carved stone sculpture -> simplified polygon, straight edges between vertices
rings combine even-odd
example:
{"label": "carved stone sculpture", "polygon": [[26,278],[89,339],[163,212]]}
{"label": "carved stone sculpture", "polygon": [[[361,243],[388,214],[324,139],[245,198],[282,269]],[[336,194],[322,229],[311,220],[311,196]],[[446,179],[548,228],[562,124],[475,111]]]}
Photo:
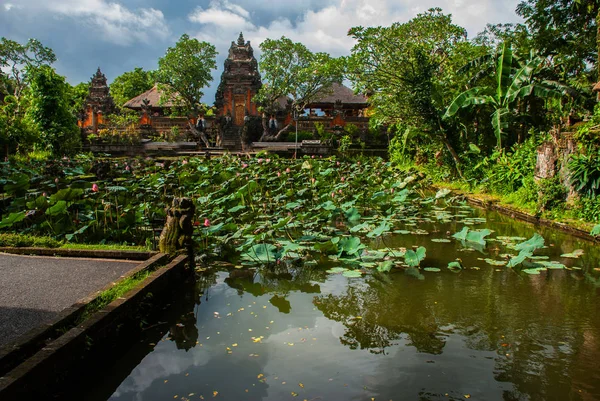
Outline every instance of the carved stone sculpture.
{"label": "carved stone sculpture", "polygon": [[188,198],[174,198],[171,207],[166,209],[167,215],[167,219],[159,240],[159,251],[165,253],[172,254],[181,249],[186,249],[191,250],[193,243],[192,239],[193,229],[193,224],[195,212],[195,206],[192,200]]}

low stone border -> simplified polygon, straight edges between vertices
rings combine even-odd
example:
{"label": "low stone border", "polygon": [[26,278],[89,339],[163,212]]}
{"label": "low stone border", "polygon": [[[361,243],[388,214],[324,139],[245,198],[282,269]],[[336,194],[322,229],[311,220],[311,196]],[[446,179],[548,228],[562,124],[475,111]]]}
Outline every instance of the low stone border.
{"label": "low stone border", "polygon": [[100,250],[78,249],[53,248],[31,247],[0,247],[0,252],[13,254],[26,255],[55,256],[93,258],[116,259],[146,260],[156,255],[159,252],[141,251],[117,250]]}
{"label": "low stone border", "polygon": [[91,352],[90,345],[99,346],[116,339],[123,327],[138,323],[135,314],[140,304],[149,295],[155,296],[165,291],[174,281],[183,279],[191,271],[187,268],[188,258],[185,254],[176,258],[164,268],[160,268],[154,272],[138,286],[130,291],[121,298],[115,300],[86,320],[80,325],[71,329],[66,333],[50,343],[30,358],[0,378],[0,398],[4,401],[30,399],[44,399],[49,397],[56,385],[66,378],[73,372],[82,368],[85,356]]}
{"label": "low stone border", "polygon": [[81,299],[71,306],[60,312],[54,319],[35,328],[24,334],[12,342],[0,347],[0,377],[44,347],[46,343],[60,336],[60,331],[70,328],[82,314],[88,304],[94,301],[105,291],[110,289],[123,280],[134,276],[142,271],[151,269],[162,263],[166,263],[168,256],[165,254],[159,253],[134,268],[123,275],[115,282],[109,284],[100,290]]}
{"label": "low stone border", "polygon": [[566,224],[551,220],[540,218],[533,215],[504,206],[498,204],[493,201],[486,201],[475,198],[461,192],[457,192],[466,199],[468,203],[489,210],[497,211],[508,216],[531,223],[558,229],[580,238],[594,242],[600,242],[600,238],[595,237],[585,231]]}

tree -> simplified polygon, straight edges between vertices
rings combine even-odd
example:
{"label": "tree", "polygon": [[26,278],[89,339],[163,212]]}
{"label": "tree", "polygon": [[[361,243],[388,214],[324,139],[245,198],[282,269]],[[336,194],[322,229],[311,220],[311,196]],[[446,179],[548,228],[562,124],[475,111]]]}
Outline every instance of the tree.
{"label": "tree", "polygon": [[[43,46],[37,39],[29,39],[25,45],[2,37],[0,40],[0,68],[8,70],[8,77],[12,82],[12,93],[17,99],[20,98],[22,90],[25,86],[26,73],[30,67],[39,67],[43,65],[49,65],[56,61],[56,57],[53,51],[49,48]],[[6,83],[6,79],[2,79],[0,84]],[[4,91],[8,90],[5,85]]]}
{"label": "tree", "polygon": [[[575,77],[582,74],[588,75],[590,80],[600,80],[600,42],[598,32],[600,28],[600,2],[593,0],[523,0],[517,7],[517,13],[524,18],[531,33],[536,47],[542,56],[548,56],[553,58],[556,64],[563,66],[565,77]],[[589,76],[597,69],[598,75]]]}
{"label": "tree", "polygon": [[349,62],[350,78],[361,92],[370,94],[370,103],[373,107],[372,122],[379,125],[387,125],[402,131],[408,128],[422,133],[442,143],[450,153],[458,172],[461,176],[460,159],[452,144],[453,138],[458,136],[458,129],[449,121],[442,120],[442,116],[451,98],[460,88],[461,78],[455,75],[452,68],[458,60],[464,59],[464,53],[472,54],[480,50],[467,42],[465,29],[452,23],[450,15],[445,15],[438,7],[417,16],[406,23],[395,23],[389,27],[354,27],[348,33],[359,42],[354,46]]}
{"label": "tree", "polygon": [[116,105],[120,108],[128,101],[153,87],[155,83],[155,77],[156,73],[152,71],[146,71],[139,67],[137,67],[132,71],[126,72],[115,78],[110,85],[110,91]]}
{"label": "tree", "polygon": [[68,154],[75,151],[80,141],[79,133],[75,117],[71,112],[69,102],[70,86],[65,82],[65,78],[57,74],[54,69],[49,66],[42,66],[38,68],[31,68],[27,71],[29,87],[28,100],[30,104],[26,113],[26,118],[36,126],[42,146],[50,150],[56,155]]}
{"label": "tree", "polygon": [[[261,60],[259,64],[264,83],[255,97],[255,101],[260,105],[263,113],[263,134],[261,141],[270,136],[267,121],[268,114],[274,114],[278,100],[282,98],[290,99],[289,109],[299,115],[306,107],[310,103],[327,92],[334,82],[341,82],[343,78],[343,60],[332,58],[329,54],[320,52],[313,53],[301,43],[296,43],[285,37],[277,40],[267,39],[260,45],[261,53]],[[281,129],[277,134],[273,135],[273,139],[277,139],[291,127],[291,123]]]}
{"label": "tree", "polygon": [[[548,60],[533,53],[530,58],[521,63],[515,58],[510,44],[505,42],[500,48],[500,53],[491,60],[496,62],[496,68],[494,74],[495,88],[477,86],[460,93],[447,108],[443,118],[447,119],[453,116],[462,108],[478,105],[490,105],[494,109],[491,118],[498,149],[502,149],[502,138],[510,123],[510,119],[513,113],[513,106],[517,100],[533,95],[544,99],[559,98],[567,92],[566,88],[554,82],[540,82],[535,80],[535,74]],[[488,56],[483,59],[490,60]]]}
{"label": "tree", "polygon": [[174,47],[168,48],[164,57],[160,58],[158,64],[157,79],[166,97],[175,101],[188,112],[197,111],[203,94],[203,90],[212,79],[211,70],[216,69],[216,60],[217,52],[214,46],[206,42],[200,42],[184,33]]}
{"label": "tree", "polygon": [[90,82],[83,82],[74,86],[68,85],[68,99],[69,109],[72,115],[77,117],[84,109],[86,99],[89,93]]}

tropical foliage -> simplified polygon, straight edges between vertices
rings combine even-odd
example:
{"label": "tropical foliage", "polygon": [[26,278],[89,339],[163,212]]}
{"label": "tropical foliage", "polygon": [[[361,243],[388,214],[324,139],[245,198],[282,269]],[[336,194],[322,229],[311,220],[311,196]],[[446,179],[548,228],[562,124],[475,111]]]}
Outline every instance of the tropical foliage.
{"label": "tropical foliage", "polygon": [[158,68],[156,75],[158,81],[164,91],[165,100],[173,100],[188,112],[198,110],[203,93],[203,89],[212,81],[211,71],[216,69],[216,57],[218,53],[212,44],[205,42],[201,42],[184,33],[174,47],[169,47],[165,55],[158,60]]}
{"label": "tropical foliage", "polygon": [[[313,53],[304,44],[291,41],[286,36],[277,40],[267,39],[260,44],[261,58],[259,65],[264,84],[254,99],[261,105],[263,113],[263,139],[270,135],[266,122],[269,114],[274,114],[278,111],[280,99],[289,99],[288,111],[300,115],[304,110],[306,105],[318,97],[328,93],[333,83],[342,81],[343,67],[342,60],[333,58],[329,54],[321,52]],[[286,125],[275,135],[275,139],[279,138],[291,125]]]}

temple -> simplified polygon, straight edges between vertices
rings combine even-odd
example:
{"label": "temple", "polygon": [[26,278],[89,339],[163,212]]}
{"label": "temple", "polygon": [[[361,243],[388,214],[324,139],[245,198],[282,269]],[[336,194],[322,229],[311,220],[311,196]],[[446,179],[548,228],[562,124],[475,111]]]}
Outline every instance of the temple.
{"label": "temple", "polygon": [[231,117],[233,125],[239,127],[244,126],[245,116],[258,116],[257,104],[253,102],[253,98],[262,87],[261,77],[258,71],[258,64],[249,41],[245,41],[242,32],[236,42],[232,42],[229,51],[228,56],[224,63],[224,70],[222,74],[220,83],[215,96],[215,105],[218,111],[217,114],[220,117]]}
{"label": "temple", "polygon": [[[261,77],[252,46],[240,32],[237,41],[232,41],[224,64],[224,68],[215,96],[214,106],[210,112],[203,116],[202,132],[195,131],[197,114],[177,117],[171,115],[176,105],[176,96],[171,99],[164,99],[159,87],[155,86],[125,103],[124,107],[139,112],[139,130],[142,137],[167,137],[169,133],[181,133],[184,137],[191,138],[200,134],[204,135],[209,139],[210,145],[232,151],[245,149],[252,143],[259,141],[263,134],[262,117],[254,100],[262,85]],[[289,109],[289,100],[284,97],[279,100],[279,111],[269,117],[271,121],[275,120],[273,128],[298,125],[298,130],[310,135],[316,136],[318,126],[330,132],[341,132],[347,124],[353,124],[352,132],[359,132],[362,138],[368,129],[369,119],[367,115],[368,100],[365,96],[356,94],[349,88],[340,83],[336,83],[331,87],[323,90],[322,95],[306,107],[303,114],[294,122]],[[96,133],[99,125],[104,123],[103,115],[114,110],[114,104],[109,92],[104,74],[99,69],[92,79],[85,110],[79,125],[86,130]]]}
{"label": "temple", "polygon": [[89,89],[89,93],[86,99],[84,107],[80,115],[79,126],[86,132],[90,132],[97,133],[98,127],[104,124],[104,116],[114,112],[115,110],[115,105],[109,89],[105,75],[101,71],[99,66],[97,71],[91,79]]}

